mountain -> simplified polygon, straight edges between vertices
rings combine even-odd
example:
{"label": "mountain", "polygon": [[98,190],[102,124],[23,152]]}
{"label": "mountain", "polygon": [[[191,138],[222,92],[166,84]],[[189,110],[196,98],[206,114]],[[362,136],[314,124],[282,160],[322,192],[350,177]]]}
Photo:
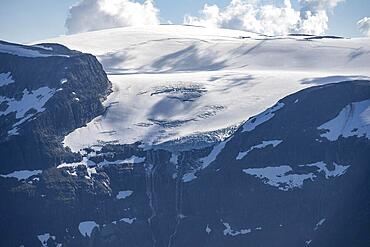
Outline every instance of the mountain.
{"label": "mountain", "polygon": [[274,37],[232,30],[212,29],[190,26],[163,25],[165,26],[120,28],[60,37],[33,45],[19,45],[0,42],[0,151],[0,207],[1,231],[0,246],[153,246],[157,247],[208,246],[368,246],[370,239],[366,230],[370,228],[369,160],[370,136],[370,86],[369,73],[370,49],[368,39],[349,39],[327,36],[293,35]]}
{"label": "mountain", "polygon": [[66,137],[63,142],[74,151],[106,142],[125,144],[140,142],[149,146],[172,143],[181,143],[184,148],[191,147],[196,143],[202,146],[225,139],[235,128],[248,118],[257,114],[287,95],[311,86],[356,79],[369,79],[370,46],[368,37],[352,39],[315,36],[289,36],[270,37],[253,33],[226,29],[211,29],[193,26],[161,25],[153,26],[119,28],[60,37],[42,42],[60,43],[73,49],[94,54],[102,64],[113,86],[113,92],[104,104],[110,108],[106,116],[96,119],[85,127],[77,130]]}
{"label": "mountain", "polygon": [[64,160],[74,160],[73,154],[66,151],[61,143],[65,135],[77,128],[81,127],[94,118],[103,113],[105,109],[101,102],[111,91],[111,85],[100,63],[91,55],[70,50],[62,45],[54,44],[44,44],[36,46],[24,46],[4,42],[0,42],[0,158],[0,173],[11,172],[15,170],[42,169],[57,165]]}

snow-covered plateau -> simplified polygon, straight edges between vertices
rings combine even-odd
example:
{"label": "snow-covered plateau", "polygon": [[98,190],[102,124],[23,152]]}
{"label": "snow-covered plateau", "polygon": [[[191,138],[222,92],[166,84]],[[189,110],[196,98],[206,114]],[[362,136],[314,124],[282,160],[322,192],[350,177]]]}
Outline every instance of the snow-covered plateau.
{"label": "snow-covered plateau", "polygon": [[113,85],[113,92],[104,103],[109,108],[106,114],[98,117],[84,127],[74,131],[64,139],[64,145],[69,147],[74,151],[93,146],[99,146],[104,143],[126,144],[141,141],[148,145],[159,144],[205,133],[213,133],[212,140],[224,140],[229,134],[215,134],[218,130],[238,125],[276,103],[280,99],[287,95],[308,87],[347,80],[370,78],[370,38],[354,38],[356,39],[294,35],[274,37],[241,31],[222,29],[208,29],[194,26],[160,25],[156,26],[118,28],[58,37],[43,42],[63,44],[70,48],[94,54],[103,65]]}

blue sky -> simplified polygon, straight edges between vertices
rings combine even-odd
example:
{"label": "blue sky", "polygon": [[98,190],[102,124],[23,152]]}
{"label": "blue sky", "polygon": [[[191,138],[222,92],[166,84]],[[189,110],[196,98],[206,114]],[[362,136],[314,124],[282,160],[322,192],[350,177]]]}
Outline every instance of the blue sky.
{"label": "blue sky", "polygon": [[[0,39],[13,42],[29,42],[65,34],[65,20],[68,14],[69,7],[77,2],[76,0],[0,0]],[[361,35],[356,26],[357,21],[366,16],[370,16],[370,0],[346,0],[344,3],[340,3],[329,15],[329,29],[326,34],[356,37]],[[155,4],[160,10],[161,21],[165,23],[169,20],[177,24],[182,23],[185,14],[189,14],[196,15],[205,3],[212,4],[216,4],[221,7],[227,6],[231,0],[155,0]],[[276,0],[261,0],[260,3],[267,3],[276,2],[277,5],[282,1]],[[298,9],[298,0],[292,0],[293,6]]]}

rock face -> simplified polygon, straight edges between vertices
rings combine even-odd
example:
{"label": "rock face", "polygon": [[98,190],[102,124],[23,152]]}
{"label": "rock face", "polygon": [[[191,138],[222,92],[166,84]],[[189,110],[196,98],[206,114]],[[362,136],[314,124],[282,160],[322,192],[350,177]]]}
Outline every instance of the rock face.
{"label": "rock face", "polygon": [[[282,99],[273,107],[247,121],[228,139],[213,146],[197,150],[172,152],[155,148],[144,150],[139,143],[128,145],[106,145],[100,150],[85,149],[78,161],[34,173],[23,179],[0,177],[0,192],[2,199],[0,206],[1,231],[5,237],[0,238],[0,246],[59,246],[131,246],[144,247],[221,246],[367,246],[370,241],[368,230],[370,226],[369,161],[370,139],[370,81],[349,81],[306,89]],[[21,138],[25,130],[35,131],[49,127],[45,133],[61,136],[92,118],[94,113],[76,121],[77,113],[68,121],[52,121],[53,117],[41,116],[51,114],[48,107],[37,118],[21,129],[18,136],[3,139]],[[35,163],[30,162],[30,170],[42,168]],[[81,96],[85,87],[76,80]],[[10,160],[19,158],[3,153],[0,157],[6,157]],[[44,168],[52,164],[48,158],[44,158]],[[68,101],[59,105],[61,113]],[[105,95],[95,93],[96,101]],[[55,145],[61,148],[60,143],[54,140]]]}
{"label": "rock face", "polygon": [[62,143],[63,137],[73,130],[82,126],[97,116],[102,114],[104,110],[101,101],[110,93],[111,85],[102,67],[94,56],[70,50],[63,46],[55,44],[43,44],[36,46],[24,46],[0,42],[0,173],[4,174],[15,170],[40,169],[55,166],[65,160],[73,160],[75,155],[64,149]]}

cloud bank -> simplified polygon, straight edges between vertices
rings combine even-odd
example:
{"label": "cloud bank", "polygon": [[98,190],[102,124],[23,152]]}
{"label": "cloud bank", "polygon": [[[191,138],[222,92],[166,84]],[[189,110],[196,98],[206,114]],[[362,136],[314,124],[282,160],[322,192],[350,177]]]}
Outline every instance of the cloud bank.
{"label": "cloud bank", "polygon": [[159,18],[159,11],[155,6],[152,0],[146,0],[143,4],[129,0],[83,0],[70,8],[69,12],[69,16],[66,21],[65,25],[67,29],[67,34],[72,34],[81,32],[92,31],[117,27],[145,25],[155,25],[160,23]]}
{"label": "cloud bank", "polygon": [[370,17],[364,17],[364,18],[358,21],[357,24],[358,27],[362,34],[363,33],[365,35],[370,37]]}
{"label": "cloud bank", "polygon": [[271,35],[279,35],[289,33],[294,33],[323,34],[328,28],[328,11],[332,11],[338,4],[345,0],[299,0],[300,10],[295,10],[292,6],[290,0],[285,0],[281,6],[277,6],[268,4],[264,5],[259,4],[257,0],[232,0],[228,6],[221,10],[217,5],[210,5],[206,4],[200,12],[200,16],[185,16],[184,21],[185,24],[198,25],[210,27],[218,27],[244,30]]}

